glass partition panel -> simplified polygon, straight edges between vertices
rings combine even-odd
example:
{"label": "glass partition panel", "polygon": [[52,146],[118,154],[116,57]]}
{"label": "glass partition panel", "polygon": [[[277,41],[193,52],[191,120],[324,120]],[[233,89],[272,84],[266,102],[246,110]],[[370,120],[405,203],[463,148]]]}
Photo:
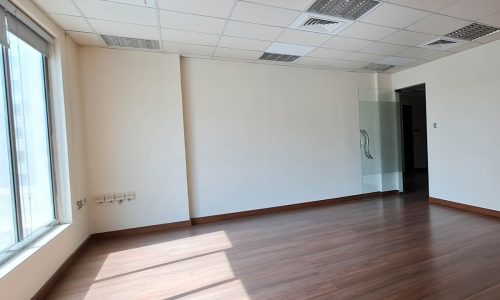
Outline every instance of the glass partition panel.
{"label": "glass partition panel", "polygon": [[363,189],[363,193],[380,192],[394,190],[400,190],[401,186],[401,180],[400,131],[399,104],[394,92],[390,90],[378,89],[359,89],[360,137]]}

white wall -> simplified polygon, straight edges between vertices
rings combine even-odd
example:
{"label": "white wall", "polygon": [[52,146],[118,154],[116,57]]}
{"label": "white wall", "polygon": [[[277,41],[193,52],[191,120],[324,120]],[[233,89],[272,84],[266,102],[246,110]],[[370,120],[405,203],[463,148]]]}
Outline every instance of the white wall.
{"label": "white wall", "polygon": [[[500,123],[500,87],[500,40],[463,52],[414,68],[394,74],[392,78],[393,87],[397,89],[421,83],[426,83],[427,103],[427,118],[430,182],[430,196],[490,209],[500,210],[500,202],[498,196],[498,184],[500,176],[500,141],[499,137]],[[438,128],[431,126],[436,121]]]}
{"label": "white wall", "polygon": [[[101,49],[83,47],[81,51],[82,81],[84,100],[84,122],[85,126],[88,188],[91,212],[90,221],[93,233],[189,220],[181,88],[179,57],[174,55],[133,51]],[[121,204],[95,204],[93,196],[108,193],[124,192],[135,191],[138,199]]]}
{"label": "white wall", "polygon": [[[73,204],[79,199],[85,197],[86,186],[84,165],[81,152],[84,143],[81,119],[81,102],[78,71],[78,46],[70,39],[65,37],[63,32],[29,0],[17,0],[12,1],[34,20],[56,38],[50,61],[51,99],[54,104],[55,131],[56,138],[55,142],[58,177],[58,201],[61,209],[60,213],[61,221],[71,223],[61,232],[62,225],[57,231],[61,233],[52,238],[45,238],[49,241],[41,247],[41,242],[33,244],[27,251],[32,254],[19,264],[15,263],[19,258],[1,266],[8,267],[11,263],[18,266],[0,278],[0,297],[7,299],[30,299],[45,283],[66,259],[88,237],[87,210],[86,206],[79,211]],[[67,177],[71,173],[71,178]]]}
{"label": "white wall", "polygon": [[188,168],[192,217],[198,217],[235,212],[338,197],[361,193],[361,171],[359,142],[358,87],[375,87],[374,75],[276,66],[191,59],[182,59],[182,74],[188,158]]}

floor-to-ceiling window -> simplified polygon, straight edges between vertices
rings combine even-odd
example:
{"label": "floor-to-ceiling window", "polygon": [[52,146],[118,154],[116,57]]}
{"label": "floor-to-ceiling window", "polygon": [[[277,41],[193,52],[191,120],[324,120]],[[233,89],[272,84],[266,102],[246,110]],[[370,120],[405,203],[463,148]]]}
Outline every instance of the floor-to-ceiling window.
{"label": "floor-to-ceiling window", "polygon": [[47,87],[47,42],[34,31],[15,16],[2,10],[0,22],[7,21],[1,48],[0,65],[0,208],[0,262],[56,223],[55,195],[52,156],[49,103]]}

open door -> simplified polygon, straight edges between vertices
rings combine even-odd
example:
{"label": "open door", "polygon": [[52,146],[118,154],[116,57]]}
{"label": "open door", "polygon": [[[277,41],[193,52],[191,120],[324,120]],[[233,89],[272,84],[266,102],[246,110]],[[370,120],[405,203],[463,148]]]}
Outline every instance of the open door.
{"label": "open door", "polygon": [[397,190],[402,190],[401,142],[400,125],[400,107],[394,91],[382,89],[370,89],[364,88],[359,90],[358,96],[359,102],[360,136],[360,140],[362,172],[362,185],[363,193],[383,192]]}

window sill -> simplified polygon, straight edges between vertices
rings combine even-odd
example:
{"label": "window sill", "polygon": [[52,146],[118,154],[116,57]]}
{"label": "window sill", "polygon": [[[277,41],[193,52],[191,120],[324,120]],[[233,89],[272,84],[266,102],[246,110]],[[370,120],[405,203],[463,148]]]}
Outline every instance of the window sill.
{"label": "window sill", "polygon": [[61,224],[55,226],[50,230],[18,252],[17,254],[10,258],[1,265],[0,266],[0,280],[4,277],[10,272],[15,269],[39,250],[67,229],[71,224]]}

